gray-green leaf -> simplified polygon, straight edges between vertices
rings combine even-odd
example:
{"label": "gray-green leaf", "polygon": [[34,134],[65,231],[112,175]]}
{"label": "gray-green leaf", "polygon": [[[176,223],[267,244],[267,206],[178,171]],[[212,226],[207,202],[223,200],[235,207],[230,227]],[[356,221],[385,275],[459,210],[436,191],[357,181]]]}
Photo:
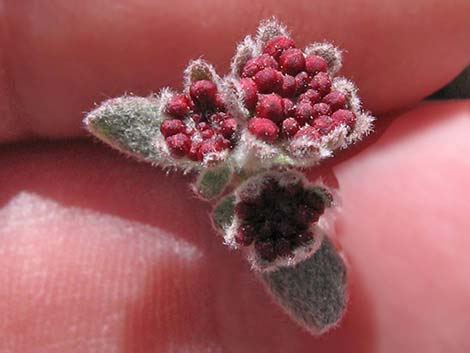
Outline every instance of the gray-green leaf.
{"label": "gray-green leaf", "polygon": [[233,173],[232,168],[225,164],[223,164],[213,168],[201,171],[199,176],[194,185],[194,188],[197,194],[206,200],[210,200],[221,194],[231,180]]}
{"label": "gray-green leaf", "polygon": [[212,219],[215,226],[221,230],[228,228],[232,224],[234,216],[235,195],[229,194],[221,199],[214,208],[212,215]]}

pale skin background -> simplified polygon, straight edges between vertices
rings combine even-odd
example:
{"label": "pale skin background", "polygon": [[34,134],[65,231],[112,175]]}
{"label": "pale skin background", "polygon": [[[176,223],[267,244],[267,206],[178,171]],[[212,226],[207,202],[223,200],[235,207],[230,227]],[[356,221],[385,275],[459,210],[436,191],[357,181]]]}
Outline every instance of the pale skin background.
{"label": "pale skin background", "polygon": [[[465,0],[446,1],[424,0],[252,1],[184,1],[114,0],[54,1],[0,0],[1,41],[0,96],[0,277],[0,353],[58,352],[131,353],[242,352],[253,353],[356,352],[440,352],[457,353],[470,351],[470,216],[470,101],[422,103],[418,101],[446,84],[468,64],[470,49],[469,1]],[[326,163],[325,171],[335,174],[342,193],[343,211],[337,226],[337,237],[350,259],[352,279],[351,306],[341,327],[319,339],[311,337],[292,322],[273,304],[238,253],[230,253],[209,227],[207,205],[194,199],[188,189],[188,179],[175,174],[168,178],[160,170],[132,161],[87,137],[80,123],[84,112],[92,108],[94,102],[128,91],[143,95],[169,84],[180,88],[181,73],[188,60],[203,55],[225,74],[236,42],[255,29],[259,19],[276,14],[289,25],[299,46],[315,40],[329,39],[347,50],[343,73],[357,82],[366,107],[378,116],[377,132],[354,150]]]}

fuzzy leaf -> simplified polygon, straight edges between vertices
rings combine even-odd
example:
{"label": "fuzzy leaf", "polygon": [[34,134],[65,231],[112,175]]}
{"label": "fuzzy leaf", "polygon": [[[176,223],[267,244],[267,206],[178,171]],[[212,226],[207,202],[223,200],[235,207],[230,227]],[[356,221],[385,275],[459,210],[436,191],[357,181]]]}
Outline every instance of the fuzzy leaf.
{"label": "fuzzy leaf", "polygon": [[320,43],[314,43],[310,45],[305,48],[305,54],[307,55],[314,54],[324,58],[328,64],[328,70],[331,75],[335,74],[342,66],[342,53],[340,49],[327,42]]}
{"label": "fuzzy leaf", "polygon": [[226,164],[222,164],[222,165],[209,169],[202,171],[199,176],[194,185],[194,189],[197,194],[207,200],[210,200],[221,194],[227,185],[231,180],[233,173],[232,169]]}
{"label": "fuzzy leaf", "polygon": [[325,237],[320,248],[314,255],[293,267],[281,267],[275,271],[263,273],[261,277],[267,287],[274,298],[295,321],[314,334],[320,334],[337,325],[341,319],[346,309],[348,297],[347,292],[347,268],[341,256],[330,241]]}
{"label": "fuzzy leaf", "polygon": [[257,40],[258,45],[263,46],[272,38],[280,35],[289,37],[289,34],[285,25],[273,17],[269,19],[262,21],[257,29],[256,42]]}
{"label": "fuzzy leaf", "polygon": [[88,130],[103,141],[122,151],[143,159],[158,162],[164,157],[157,153],[154,147],[154,140],[159,128],[161,121],[158,112],[158,106],[155,98],[151,97],[147,98],[130,96],[125,96],[104,101],[99,107],[88,114],[84,121]]}
{"label": "fuzzy leaf", "polygon": [[220,77],[217,73],[214,67],[206,61],[202,59],[196,59],[198,60],[193,60],[189,63],[184,72],[184,81],[185,89],[189,90],[190,85],[194,82],[201,80],[208,80],[214,82],[218,87],[220,91],[222,83]]}
{"label": "fuzzy leaf", "polygon": [[256,50],[256,44],[251,36],[247,36],[237,47],[235,55],[232,59],[231,66],[231,74],[235,77],[239,77],[241,73],[243,67],[249,59],[255,56]]}
{"label": "fuzzy leaf", "polygon": [[214,224],[218,229],[222,230],[227,228],[231,225],[233,221],[234,215],[235,195],[231,194],[222,198],[217,204],[214,208],[212,215],[212,219]]}

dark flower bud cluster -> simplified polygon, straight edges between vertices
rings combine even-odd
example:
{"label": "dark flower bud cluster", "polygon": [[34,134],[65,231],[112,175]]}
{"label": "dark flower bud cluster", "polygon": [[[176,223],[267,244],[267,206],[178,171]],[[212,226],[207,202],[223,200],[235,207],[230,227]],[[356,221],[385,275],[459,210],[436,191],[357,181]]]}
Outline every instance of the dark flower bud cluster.
{"label": "dark flower bud cluster", "polygon": [[282,185],[280,179],[268,174],[259,183],[260,187],[255,197],[246,194],[246,199],[240,199],[235,206],[235,213],[240,221],[235,238],[237,245],[248,246],[254,243],[255,250],[263,260],[271,262],[278,257],[292,256],[294,250],[312,241],[314,237],[311,227],[313,223],[317,222],[326,209],[325,198],[315,188],[305,188],[302,180],[298,179],[291,183]]}
{"label": "dark flower bud cluster", "polygon": [[310,256],[317,250],[322,239],[322,232],[318,229],[321,219],[330,218],[325,211],[332,206],[333,200],[332,193],[319,182],[311,183],[300,173],[290,170],[281,169],[268,171],[250,177],[236,188],[233,193],[225,197],[216,205],[213,217],[218,227],[223,231],[226,244],[237,249],[245,249],[252,267],[259,271],[270,271],[280,266],[292,266]]}

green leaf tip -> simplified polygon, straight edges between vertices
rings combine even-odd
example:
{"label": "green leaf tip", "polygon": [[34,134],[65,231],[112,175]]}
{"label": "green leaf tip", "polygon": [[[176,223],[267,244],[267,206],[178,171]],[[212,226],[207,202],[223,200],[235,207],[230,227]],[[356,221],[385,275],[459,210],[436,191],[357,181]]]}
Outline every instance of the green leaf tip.
{"label": "green leaf tip", "polygon": [[274,159],[274,163],[272,164],[281,165],[290,165],[294,164],[294,160],[286,154],[278,154]]}
{"label": "green leaf tip", "polygon": [[144,159],[153,160],[158,160],[159,158],[154,146],[155,138],[159,130],[161,119],[159,118],[157,100],[152,97],[147,98],[143,97],[125,96],[112,99],[106,101],[86,116],[84,122],[88,130],[97,137],[116,148],[120,150]]}
{"label": "green leaf tip", "polygon": [[217,196],[220,195],[231,180],[233,173],[232,168],[225,164],[223,164],[216,167],[202,171],[194,185],[195,192],[204,199],[209,200],[213,199]]}
{"label": "green leaf tip", "polygon": [[212,217],[213,222],[216,227],[221,230],[228,228],[232,224],[234,216],[235,195],[231,194],[222,198],[217,204],[214,208],[213,212]]}

